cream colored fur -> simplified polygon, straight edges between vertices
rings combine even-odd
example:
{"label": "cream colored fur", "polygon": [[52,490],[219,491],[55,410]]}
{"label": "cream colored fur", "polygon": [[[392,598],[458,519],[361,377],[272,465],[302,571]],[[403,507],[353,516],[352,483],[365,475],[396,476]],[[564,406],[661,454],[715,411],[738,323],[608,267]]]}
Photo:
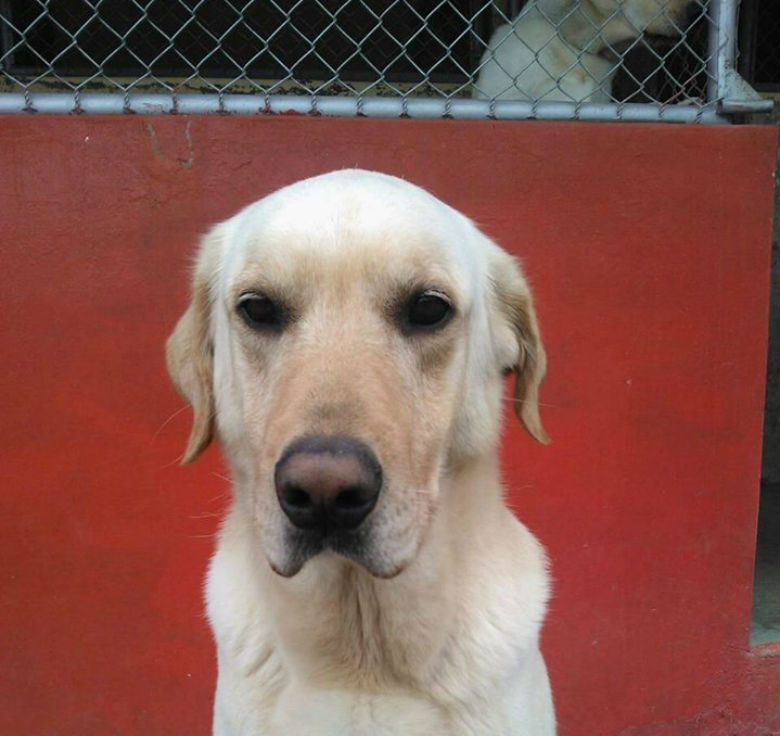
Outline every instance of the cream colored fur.
{"label": "cream colored fur", "polygon": [[617,63],[598,55],[616,44],[649,33],[667,36],[680,35],[687,0],[529,0],[518,16],[495,30],[482,57],[472,96],[479,99],[585,102],[611,102],[612,80],[617,70]]}
{"label": "cream colored fur", "polygon": [[[555,731],[552,698],[538,639],[549,592],[545,555],[539,543],[503,504],[497,457],[503,372],[516,373],[516,413],[533,438],[548,441],[538,413],[538,393],[546,363],[529,289],[516,262],[477,230],[468,219],[417,187],[394,177],[350,169],[302,181],[266,197],[212,230],[203,240],[197,261],[192,302],[167,343],[170,375],[194,409],[194,424],[184,460],[193,460],[210,441],[213,425],[235,480],[233,502],[221,528],[206,585],[207,610],[217,643],[219,672],[214,709],[214,733],[219,736],[551,736]],[[360,527],[366,543],[350,560],[327,551],[305,559],[290,541],[290,524],[279,507],[273,487],[273,468],[284,448],[295,438],[310,433],[351,435],[370,446],[382,465],[384,481],[377,505]],[[407,335],[398,323],[398,307],[414,289],[431,287],[448,294],[455,316],[441,330]],[[275,334],[253,331],[239,317],[235,304],[248,289],[285,304],[292,318]]]}

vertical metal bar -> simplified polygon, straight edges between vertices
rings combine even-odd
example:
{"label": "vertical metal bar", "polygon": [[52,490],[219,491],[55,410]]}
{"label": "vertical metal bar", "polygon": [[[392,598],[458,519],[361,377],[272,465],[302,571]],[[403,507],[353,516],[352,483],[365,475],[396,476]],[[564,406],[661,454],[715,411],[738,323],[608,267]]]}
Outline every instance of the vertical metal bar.
{"label": "vertical metal bar", "polygon": [[761,98],[737,72],[735,68],[736,54],[736,27],[738,0],[710,0],[712,23],[709,36],[710,57],[708,67],[708,83],[707,96],[709,102],[716,102],[720,113],[751,113],[771,110],[773,106],[772,100]]}
{"label": "vertical metal bar", "polygon": [[709,5],[709,15],[710,23],[708,29],[707,94],[707,102],[714,102],[718,100],[719,92],[720,58],[721,51],[720,46],[721,0],[710,0]]}
{"label": "vertical metal bar", "polygon": [[710,77],[708,81],[708,101],[719,101],[728,96],[729,88],[729,75],[735,70],[736,38],[737,0],[710,0],[712,23],[709,35],[710,64],[709,69]]}

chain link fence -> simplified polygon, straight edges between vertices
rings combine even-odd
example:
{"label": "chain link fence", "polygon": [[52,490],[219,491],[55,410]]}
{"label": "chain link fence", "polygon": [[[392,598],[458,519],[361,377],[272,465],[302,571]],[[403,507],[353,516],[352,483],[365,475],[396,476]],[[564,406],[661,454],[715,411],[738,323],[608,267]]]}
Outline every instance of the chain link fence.
{"label": "chain link fence", "polygon": [[350,115],[700,121],[719,121],[723,114],[761,105],[734,71],[736,0],[493,0],[135,0],[0,0],[0,111],[77,112],[295,112]]}

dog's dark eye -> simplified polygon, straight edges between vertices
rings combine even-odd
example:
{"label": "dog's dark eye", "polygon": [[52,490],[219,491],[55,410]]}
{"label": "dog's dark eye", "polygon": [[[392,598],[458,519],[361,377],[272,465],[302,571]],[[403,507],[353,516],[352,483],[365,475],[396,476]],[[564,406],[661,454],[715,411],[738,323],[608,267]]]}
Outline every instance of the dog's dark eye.
{"label": "dog's dark eye", "polygon": [[281,329],[284,319],[284,312],[274,301],[260,294],[250,293],[241,296],[237,306],[237,311],[248,325],[255,329],[272,330],[277,331]]}
{"label": "dog's dark eye", "polygon": [[452,307],[449,301],[440,293],[433,291],[426,291],[412,298],[408,305],[407,320],[410,327],[432,329],[443,325],[452,313]]}

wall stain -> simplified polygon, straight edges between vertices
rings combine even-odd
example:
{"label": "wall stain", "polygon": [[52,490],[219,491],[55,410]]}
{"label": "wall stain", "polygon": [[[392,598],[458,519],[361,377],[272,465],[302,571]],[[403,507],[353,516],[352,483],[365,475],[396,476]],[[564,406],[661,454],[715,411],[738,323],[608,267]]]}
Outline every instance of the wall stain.
{"label": "wall stain", "polygon": [[187,120],[185,127],[184,134],[186,142],[187,154],[187,158],[179,157],[171,158],[165,154],[162,150],[153,125],[149,122],[143,123],[151,140],[152,148],[155,159],[161,162],[173,162],[178,166],[182,168],[188,169],[192,168],[195,160],[195,156],[191,133],[191,128],[192,120]]}

